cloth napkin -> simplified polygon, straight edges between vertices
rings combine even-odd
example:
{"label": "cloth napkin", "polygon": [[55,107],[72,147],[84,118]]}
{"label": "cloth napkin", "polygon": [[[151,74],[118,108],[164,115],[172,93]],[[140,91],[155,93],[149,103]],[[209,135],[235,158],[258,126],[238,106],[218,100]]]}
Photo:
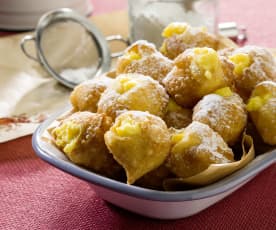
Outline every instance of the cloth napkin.
{"label": "cloth napkin", "polygon": [[[18,35],[6,37],[0,39],[0,143],[26,135],[33,133],[39,123],[49,116],[52,113],[58,109],[63,107],[68,101],[68,96],[71,91],[61,85],[53,78],[43,70],[39,63],[27,58],[20,49],[20,42],[24,35]],[[30,52],[34,53],[33,48]]]}
{"label": "cloth napkin", "polygon": [[[39,63],[25,56],[20,47],[20,42],[26,34],[25,33],[0,38],[0,143],[33,133],[39,124],[53,113],[69,105],[69,97],[71,90],[61,85],[51,76],[45,71]],[[70,25],[70,32],[65,28],[64,23],[60,25],[47,29],[47,41],[43,43],[45,53],[52,67],[58,70],[77,66],[83,69],[85,74],[88,74],[83,65],[88,62],[88,58],[92,64],[98,64],[98,56],[95,51],[95,47],[88,42],[87,34],[76,24]],[[92,23],[96,24],[104,35],[110,35],[119,34],[127,38],[127,14],[123,11],[97,16],[90,18]],[[115,52],[125,49],[124,45],[116,43],[110,44],[110,50]],[[34,43],[29,42],[26,46],[28,53],[35,57],[36,53]],[[110,17],[114,18],[114,24],[110,25]],[[112,67],[117,60],[113,60]],[[69,69],[67,73],[72,71]]]}

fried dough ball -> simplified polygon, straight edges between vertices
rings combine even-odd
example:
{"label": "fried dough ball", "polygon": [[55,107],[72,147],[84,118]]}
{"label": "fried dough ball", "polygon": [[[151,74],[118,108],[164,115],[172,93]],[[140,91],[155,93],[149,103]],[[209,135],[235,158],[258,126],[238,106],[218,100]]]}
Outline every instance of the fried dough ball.
{"label": "fried dough ball", "polygon": [[169,102],[167,107],[167,111],[164,117],[164,121],[165,121],[168,127],[171,127],[179,129],[188,126],[192,121],[192,110],[190,109],[184,108],[176,104],[176,102],[172,99],[170,97]]}
{"label": "fried dough ball", "polygon": [[247,104],[247,109],[253,122],[262,138],[265,143],[272,145],[276,145],[276,83],[271,81],[265,81],[258,84],[253,91],[251,96]]}
{"label": "fried dough ball", "polygon": [[59,149],[62,150],[69,159],[76,164],[83,166],[96,172],[110,177],[115,178],[119,175],[122,169],[120,165],[115,161],[105,145],[104,138],[104,133],[112,126],[112,119],[102,114],[98,114],[85,111],[83,112],[77,112],[66,118],[56,127],[51,132],[54,142]]}
{"label": "fried dough ball", "polygon": [[127,111],[116,118],[114,125],[110,129],[110,131],[106,132],[104,136],[106,145],[112,154],[114,158],[125,170],[127,177],[127,183],[132,184],[144,175],[160,166],[165,160],[169,153],[170,147],[170,134],[164,121],[160,118],[147,112],[135,111]]}
{"label": "fried dough ball", "polygon": [[235,81],[233,73],[235,67],[234,65],[229,59],[222,55],[221,56],[219,52],[218,53],[222,69],[224,74],[224,78],[227,86],[229,86],[234,92],[238,92],[237,91],[235,84]]}
{"label": "fried dough ball", "polygon": [[117,77],[117,73],[115,69],[113,69],[111,70],[106,73],[105,74],[106,77],[113,79]]}
{"label": "fried dough ball", "polygon": [[230,87],[227,87],[217,90],[212,94],[207,95],[202,98],[193,109],[193,121],[197,121],[208,125],[215,131],[219,133],[226,143],[230,145],[234,145],[238,141],[240,136],[246,125],[247,121],[247,112],[245,106],[241,97],[237,94],[231,91]]}
{"label": "fried dough ball", "polygon": [[180,178],[184,178],[192,176],[197,174],[208,168],[210,164],[217,164],[233,162],[234,160],[234,156],[232,151],[217,132],[213,131],[208,125],[195,121],[194,120],[191,124],[184,129],[178,130],[173,134],[171,139],[173,143],[172,149],[167,161],[167,167]]}
{"label": "fried dough ball", "polygon": [[171,59],[174,59],[180,54],[189,48],[200,47],[207,47],[212,48],[216,50],[218,47],[218,39],[212,34],[207,32],[206,28],[202,27],[192,27],[184,22],[175,22],[168,25],[163,31],[162,35],[164,39],[163,43],[160,49],[161,53]]}
{"label": "fried dough ball", "polygon": [[101,95],[113,79],[110,78],[105,76],[100,76],[102,77],[95,78],[84,82],[75,87],[70,96],[70,100],[72,105],[74,109],[74,111],[84,111],[97,112],[97,105]]}
{"label": "fried dough ball", "polygon": [[149,77],[139,74],[134,73],[130,74],[122,74],[117,77],[112,83],[104,92],[101,97],[98,104],[98,113],[104,113],[114,118],[123,111],[128,110],[132,110],[147,111],[155,115],[162,117],[164,116],[169,98],[163,86],[156,81]]}
{"label": "fried dough ball", "polygon": [[149,76],[161,83],[163,79],[172,68],[173,64],[171,60],[164,56],[155,48],[154,44],[148,42],[144,40],[139,40],[126,49],[123,55],[118,59],[117,66],[117,74],[128,73],[138,73]]}
{"label": "fried dough ball", "polygon": [[187,50],[176,58],[174,62],[175,66],[172,70],[166,77],[163,81],[164,86],[168,92],[178,104],[184,107],[192,107],[205,95],[210,93],[219,88],[226,86],[228,81],[225,78],[221,63],[218,55],[216,51],[210,48],[195,48]]}
{"label": "fried dough ball", "polygon": [[234,64],[234,68],[233,72],[235,85],[240,95],[244,100],[248,99],[252,91],[257,84],[263,81],[269,80],[276,81],[276,64],[275,59],[271,53],[266,49],[261,47],[253,46],[246,46],[236,49],[230,49],[222,50],[220,53],[225,56]]}

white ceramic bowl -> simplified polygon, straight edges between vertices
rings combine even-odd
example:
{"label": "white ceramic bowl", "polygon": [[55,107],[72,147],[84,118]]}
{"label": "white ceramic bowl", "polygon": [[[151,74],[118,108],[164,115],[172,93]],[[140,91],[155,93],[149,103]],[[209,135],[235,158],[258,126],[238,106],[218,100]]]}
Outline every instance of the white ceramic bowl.
{"label": "white ceramic bowl", "polygon": [[42,15],[48,11],[59,8],[70,8],[76,11],[82,15],[86,16],[92,13],[93,8],[90,0],[46,0],[48,1],[42,0],[1,0],[0,7],[0,29],[7,30],[12,30],[18,31],[34,29],[39,19]]}
{"label": "white ceramic bowl", "polygon": [[153,190],[130,185],[101,176],[76,165],[69,161],[62,152],[53,145],[44,141],[41,137],[49,126],[60,114],[56,114],[40,125],[34,134],[32,139],[33,147],[39,157],[54,166],[89,183],[94,191],[105,200],[111,203],[128,210],[148,217],[162,219],[175,219],[193,215],[207,208],[230,194],[242,186],[247,182],[252,179],[260,172],[272,164],[276,162],[276,150],[271,151],[258,156],[251,162],[243,168],[227,177],[217,182],[205,187],[185,191],[169,192]]}

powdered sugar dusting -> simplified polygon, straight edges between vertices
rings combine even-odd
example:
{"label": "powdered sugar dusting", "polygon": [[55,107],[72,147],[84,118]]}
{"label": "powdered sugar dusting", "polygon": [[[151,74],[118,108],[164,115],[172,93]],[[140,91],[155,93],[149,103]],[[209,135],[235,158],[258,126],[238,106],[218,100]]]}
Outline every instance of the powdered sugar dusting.
{"label": "powdered sugar dusting", "polygon": [[[224,114],[223,107],[220,106],[223,99],[221,96],[214,94],[208,94],[210,95],[206,96],[195,106],[194,111],[196,111],[193,116],[194,120],[196,115],[197,118],[208,117],[210,123],[215,125],[219,123],[220,121],[220,116],[221,118]],[[223,125],[228,125],[226,124],[220,124]],[[212,112],[215,111],[215,114]]]}
{"label": "powdered sugar dusting", "polygon": [[[122,74],[117,77],[111,85],[112,86],[108,87],[101,97],[101,98],[98,104],[98,112],[106,113],[114,118],[117,110],[125,110],[123,109],[132,110],[136,110],[147,111],[153,114],[158,116],[163,117],[165,113],[169,98],[168,94],[162,85],[157,81],[148,76],[132,73],[134,74]],[[125,92],[121,93],[117,92],[117,86],[120,85],[120,79],[125,78],[134,79],[137,83],[135,86]]]}
{"label": "powdered sugar dusting", "polygon": [[200,137],[201,141],[199,145],[191,147],[191,149],[196,148],[198,153],[206,152],[210,154],[210,160],[214,163],[228,163],[232,161],[230,158],[229,160],[229,155],[232,156],[231,158],[233,159],[233,153],[232,151],[224,141],[220,135],[214,131],[208,126],[199,122],[194,121],[185,129],[187,129],[191,132],[195,133]]}
{"label": "powdered sugar dusting", "polygon": [[214,130],[220,134],[227,143],[232,144],[236,142],[244,128],[247,120],[247,116],[244,104],[242,100],[237,94],[233,93],[233,95],[229,97],[223,97],[219,95],[213,94],[206,95],[198,104],[194,107],[193,120],[201,122],[206,124],[210,126]]}
{"label": "powdered sugar dusting", "polygon": [[[125,55],[118,59],[117,68],[118,73],[138,73],[142,74],[147,75],[160,82],[161,83],[163,79],[172,68],[173,66],[173,62],[156,50],[154,44],[148,42],[143,40],[139,40],[133,44],[126,50]],[[136,52],[140,55],[140,59],[136,60],[132,60],[127,64],[124,63],[127,58],[127,53],[132,51]]]}

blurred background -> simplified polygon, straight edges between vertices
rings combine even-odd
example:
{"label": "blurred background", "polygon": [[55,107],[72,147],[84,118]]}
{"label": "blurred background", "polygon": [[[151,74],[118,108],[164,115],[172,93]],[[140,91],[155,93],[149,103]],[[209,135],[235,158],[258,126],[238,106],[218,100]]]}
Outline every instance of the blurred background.
{"label": "blurred background", "polygon": [[[41,14],[51,9],[62,7],[70,7],[85,15],[97,15],[113,11],[126,10],[128,5],[128,0],[61,0],[57,1],[53,0],[44,1],[32,0],[0,0],[0,27],[2,30],[2,36],[6,31],[17,30],[31,29],[36,23]],[[265,1],[259,0],[234,0],[230,1],[226,0],[218,0],[218,16],[219,22],[235,22],[240,26],[244,26],[247,30],[247,34],[249,39],[248,43],[261,45],[271,47],[275,46],[274,42],[275,30],[272,23],[276,20],[276,14],[274,9],[276,8],[276,1],[270,0]]]}

